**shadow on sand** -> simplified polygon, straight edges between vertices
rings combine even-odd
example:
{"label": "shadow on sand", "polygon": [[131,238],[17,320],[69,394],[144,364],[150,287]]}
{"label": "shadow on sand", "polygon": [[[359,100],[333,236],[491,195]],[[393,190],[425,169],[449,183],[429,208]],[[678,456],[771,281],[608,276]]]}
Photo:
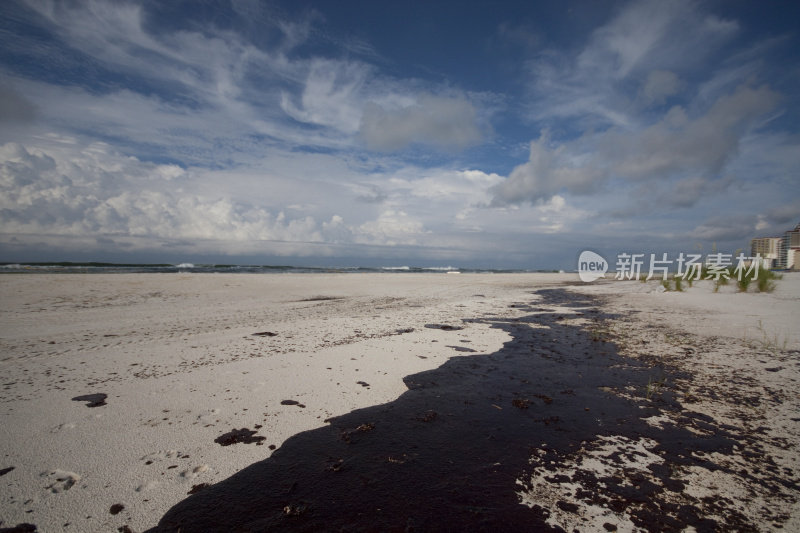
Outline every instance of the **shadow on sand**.
{"label": "shadow on sand", "polygon": [[[166,513],[152,531],[444,531],[561,531],[545,523],[551,509],[537,505],[530,507],[521,504],[517,492],[524,489],[533,467],[576,451],[582,443],[603,435],[648,436],[660,443],[656,451],[672,463],[696,462],[691,450],[728,450],[732,442],[724,436],[701,437],[680,428],[656,429],[641,420],[657,412],[648,402],[622,398],[605,391],[634,384],[640,392],[648,381],[648,370],[642,363],[620,356],[612,343],[600,340],[586,330],[564,324],[564,311],[551,306],[565,306],[592,319],[601,315],[593,299],[561,289],[539,291],[531,306],[520,306],[530,314],[520,319],[476,319],[506,331],[514,338],[495,354],[455,356],[440,367],[404,378],[409,390],[393,402],[362,409],[329,420],[329,425],[293,436],[269,457],[185,499]],[[664,484],[645,482],[634,489],[622,481],[606,480],[602,491],[618,503],[619,511],[638,501],[628,510],[635,524],[650,530],[693,525],[700,530],[714,527],[713,521],[701,519],[693,509],[667,509],[657,500],[670,480],[668,468],[654,473]],[[599,486],[584,486],[587,502]]]}

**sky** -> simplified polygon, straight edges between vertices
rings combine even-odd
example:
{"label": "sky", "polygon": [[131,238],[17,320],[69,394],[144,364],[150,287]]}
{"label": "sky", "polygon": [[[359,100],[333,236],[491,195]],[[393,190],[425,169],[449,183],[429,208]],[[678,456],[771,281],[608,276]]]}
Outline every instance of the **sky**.
{"label": "sky", "polygon": [[797,2],[693,1],[575,2],[553,1],[204,1],[4,0],[0,14],[0,261],[200,262],[332,266],[447,266],[485,268],[574,269],[581,250],[604,254],[748,251],[750,238],[782,234],[800,222],[800,8]]}

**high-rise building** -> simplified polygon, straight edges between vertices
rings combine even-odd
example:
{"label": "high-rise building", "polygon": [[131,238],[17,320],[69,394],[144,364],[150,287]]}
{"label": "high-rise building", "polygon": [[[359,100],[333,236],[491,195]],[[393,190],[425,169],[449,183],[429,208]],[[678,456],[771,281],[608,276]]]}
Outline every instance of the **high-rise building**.
{"label": "high-rise building", "polygon": [[762,266],[766,268],[775,268],[778,262],[780,249],[782,249],[782,237],[764,237],[751,239],[751,257],[758,255],[762,258]]}
{"label": "high-rise building", "polygon": [[755,238],[751,240],[751,256],[755,257],[757,253],[762,257],[763,265],[768,268],[789,269],[793,269],[800,270],[800,224],[797,224],[793,230],[786,231],[782,237],[767,237]]}
{"label": "high-rise building", "polygon": [[783,263],[782,268],[791,269],[800,269],[800,263],[796,262],[800,260],[800,223],[792,230],[785,232],[782,240],[783,250],[781,255],[783,256]]}

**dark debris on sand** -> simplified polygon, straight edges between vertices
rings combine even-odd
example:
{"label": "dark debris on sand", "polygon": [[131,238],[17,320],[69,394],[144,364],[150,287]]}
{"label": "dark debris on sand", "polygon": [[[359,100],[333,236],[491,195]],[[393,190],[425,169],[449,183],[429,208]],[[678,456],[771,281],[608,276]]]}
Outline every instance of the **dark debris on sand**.
{"label": "dark debris on sand", "polygon": [[374,423],[363,423],[358,426],[354,429],[346,430],[341,431],[341,440],[349,444],[349,443],[353,442],[353,437],[357,435],[372,431],[375,427]]}
{"label": "dark debris on sand", "polygon": [[260,436],[256,436],[256,431],[245,428],[235,429],[218,437],[213,441],[223,446],[227,446],[239,443],[243,443],[247,444],[254,443],[258,444],[267,439],[266,437]]}
{"label": "dark debris on sand", "polygon": [[95,394],[90,394],[79,396],[72,398],[72,401],[83,401],[87,402],[87,407],[91,408],[96,407],[107,405],[106,402],[107,394],[101,393],[93,393]]}
{"label": "dark debris on sand", "polygon": [[512,401],[512,405],[520,409],[528,409],[530,405],[530,400],[521,398],[517,398],[513,400]]}
{"label": "dark debris on sand", "polygon": [[475,353],[478,351],[477,350],[470,348],[461,346],[449,345],[446,347],[454,349],[455,351],[467,353]]}
{"label": "dark debris on sand", "polygon": [[431,329],[439,329],[445,331],[453,331],[465,329],[461,326],[456,326],[445,324],[425,324],[425,327]]}
{"label": "dark debris on sand", "polygon": [[[665,389],[657,403],[642,398],[611,395],[603,391],[647,384],[650,365],[618,353],[613,342],[594,343],[591,332],[562,319],[565,307],[608,320],[617,316],[603,313],[598,299],[557,288],[538,291],[536,305],[514,304],[524,317],[485,316],[472,321],[505,331],[513,338],[491,355],[452,357],[440,367],[404,377],[408,389],[394,401],[326,419],[327,425],[292,436],[267,458],[189,497],[169,510],[151,532],[269,531],[273,532],[360,531],[513,531],[564,532],[547,521],[555,512],[580,518],[584,503],[601,506],[626,515],[639,530],[755,531],[761,518],[743,516],[722,498],[694,499],[681,493],[678,475],[685,467],[698,466],[725,471],[726,465],[714,457],[731,455],[734,445],[745,445],[735,428],[700,419],[709,430],[699,433],[683,425],[654,426],[645,421],[665,409],[682,408]],[[520,503],[520,491],[531,490],[532,475],[552,473],[552,483],[557,489],[559,469],[573,466],[571,460],[582,445],[598,447],[601,438],[610,436],[636,441],[646,438],[656,443],[651,451],[664,461],[645,472],[620,470],[620,475],[602,477],[595,471],[578,468],[568,481],[580,484],[575,498],[562,497],[529,507]],[[428,328],[447,330],[462,328],[429,323]],[[614,531],[614,524],[603,524],[605,531]]]}
{"label": "dark debris on sand", "polygon": [[38,531],[37,526],[29,523],[22,523],[9,528],[4,528],[0,527],[0,533],[35,533]]}
{"label": "dark debris on sand", "polygon": [[192,486],[192,488],[186,493],[190,495],[201,491],[202,490],[211,486],[209,483],[199,483],[201,484],[196,484]]}

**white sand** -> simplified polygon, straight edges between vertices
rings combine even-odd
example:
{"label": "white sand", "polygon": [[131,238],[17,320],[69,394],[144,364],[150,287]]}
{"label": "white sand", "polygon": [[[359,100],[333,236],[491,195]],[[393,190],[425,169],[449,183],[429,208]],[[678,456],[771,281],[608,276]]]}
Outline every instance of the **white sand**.
{"label": "white sand", "polygon": [[663,292],[660,284],[656,279],[644,283],[636,281],[607,281],[577,286],[578,291],[587,294],[613,296],[616,311],[635,310],[645,320],[669,325],[678,330],[705,336],[721,336],[748,341],[766,341],[777,342],[782,349],[800,349],[800,273],[789,272],[782,275],[782,279],[774,281],[777,289],[770,293],[757,293],[752,285],[747,293],[738,292],[734,282],[720,288],[714,293],[714,283],[710,280],[699,281],[679,292],[674,290]]}
{"label": "white sand", "polygon": [[[649,405],[661,406],[658,396],[667,391],[675,395],[681,408],[660,407],[660,414],[644,420],[656,427],[685,427],[699,435],[708,434],[709,426],[693,426],[687,412],[705,414],[719,427],[738,428],[739,445],[728,455],[716,453],[699,456],[697,466],[672,466],[671,478],[686,484],[680,493],[665,492],[665,503],[694,506],[704,511],[703,516],[725,524],[737,512],[759,531],[800,531],[800,394],[800,273],[785,273],[773,293],[736,292],[735,286],[722,286],[716,293],[712,281],[702,281],[683,292],[664,292],[658,281],[607,281],[570,287],[573,291],[603,297],[603,311],[622,315],[618,320],[597,322],[587,326],[618,345],[622,353],[652,365],[653,385],[610,392]],[[631,486],[644,479],[659,484],[647,467],[664,460],[650,451],[658,444],[645,438],[632,441],[625,435],[582,443],[581,449],[569,455],[556,470],[544,468],[532,457],[535,473],[529,481],[533,489],[519,491],[523,503],[551,508],[550,523],[569,531],[575,528],[586,531],[603,530],[603,524],[612,524],[619,531],[640,531],[630,519],[634,505],[622,512],[614,512],[606,505],[592,504],[575,497],[576,483],[547,483],[556,474],[565,477],[615,475]],[[560,500],[577,505],[578,513],[563,512],[555,504]]]}
{"label": "white sand", "polygon": [[[484,353],[496,352],[509,337],[506,333],[480,324],[462,324],[460,320],[494,313],[508,317],[521,313],[508,305],[530,300],[528,291],[574,278],[568,275],[316,274],[114,274],[106,275],[0,275],[0,386],[0,469],[15,467],[0,478],[0,519],[5,527],[24,522],[36,524],[41,531],[79,531],[112,531],[125,524],[137,532],[155,525],[166,510],[183,499],[194,484],[214,483],[271,454],[268,445],[278,445],[297,432],[321,426],[326,418],[395,399],[406,390],[402,377],[441,365],[449,356],[465,354],[452,348],[456,345]],[[234,428],[257,429],[264,445],[240,444],[222,447],[213,440]],[[107,393],[107,405],[93,408],[70,398],[93,393]],[[424,327],[429,323],[463,325],[466,329],[452,333]],[[108,512],[114,503],[125,506],[116,516]],[[281,405],[281,400],[294,400],[306,406]],[[258,332],[272,332],[276,336],[252,336]]]}
{"label": "white sand", "polygon": [[[217,482],[266,457],[291,435],[323,425],[326,418],[395,399],[406,390],[402,377],[439,366],[462,347],[483,354],[495,352],[510,338],[504,331],[460,320],[491,315],[515,317],[526,313],[510,304],[531,302],[533,290],[576,279],[576,275],[310,274],[117,274],[109,275],[0,275],[0,469],[15,467],[0,477],[0,518],[3,527],[30,521],[42,531],[113,531],[125,524],[137,532],[152,526],[196,484]],[[790,351],[800,349],[800,274],[787,274],[773,294],[715,293],[704,283],[685,293],[659,293],[655,282],[602,282],[570,288],[605,298],[605,309],[625,316],[601,327],[632,357],[657,357],[695,373],[696,380],[671,384],[680,401],[725,423],[769,426],[763,446],[778,465],[800,474],[797,455],[800,437],[797,354]],[[647,472],[646,465],[659,462],[648,439],[606,438],[580,445],[572,467],[615,472]],[[566,527],[600,527],[608,521],[623,530],[636,530],[625,515],[581,504],[582,517],[559,512],[552,504],[576,487],[545,483],[542,477],[531,480],[534,491],[519,494],[523,502],[545,504],[552,509],[551,522]],[[729,493],[747,512],[758,513],[761,506],[778,507],[790,515],[783,530],[800,530],[796,491],[772,496],[757,487],[751,492]],[[687,494],[701,497],[744,482],[740,478],[686,468]],[[235,428],[249,428],[265,438],[262,444],[218,445],[213,439]],[[736,395],[775,393],[772,398],[746,410],[736,403]],[[71,398],[92,393],[107,393],[107,405],[93,408]],[[603,460],[614,447],[632,450],[623,465]],[[726,392],[730,401],[712,401],[704,391],[711,386]],[[427,323],[461,325],[466,328],[452,333],[424,327]],[[677,423],[669,412],[652,419],[653,424]],[[758,468],[745,457],[733,457],[747,468]],[[643,390],[617,391],[618,395],[642,396]],[[125,506],[117,515],[109,513],[113,504]],[[281,400],[293,400],[306,406],[282,405]],[[258,332],[271,332],[275,336],[252,336]],[[576,320],[581,327],[600,327]],[[748,382],[735,381],[744,372]]]}

